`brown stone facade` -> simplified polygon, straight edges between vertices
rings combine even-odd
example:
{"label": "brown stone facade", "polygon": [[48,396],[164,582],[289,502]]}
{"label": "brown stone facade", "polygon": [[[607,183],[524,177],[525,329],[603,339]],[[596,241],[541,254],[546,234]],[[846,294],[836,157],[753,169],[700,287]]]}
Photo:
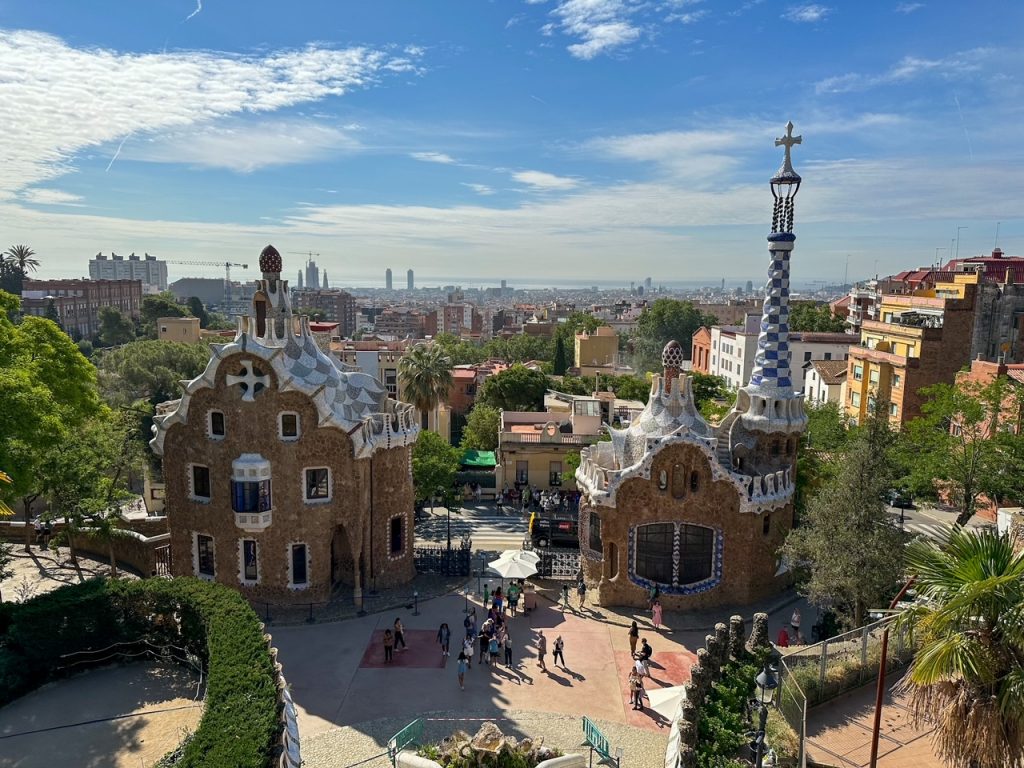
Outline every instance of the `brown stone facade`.
{"label": "brown stone facade", "polygon": [[[625,480],[618,489],[614,507],[584,503],[581,509],[580,534],[584,575],[589,585],[597,590],[599,604],[646,607],[653,581],[644,577],[638,561],[637,541],[642,526],[669,523],[676,527],[676,558],[681,559],[687,526],[700,526],[696,536],[706,544],[706,530],[713,531],[713,541],[707,554],[710,559],[709,575],[694,583],[658,584],[663,606],[670,610],[691,610],[723,605],[747,604],[782,590],[791,582],[787,576],[774,576],[779,566],[776,553],[791,528],[793,519],[792,502],[760,514],[740,511],[740,496],[735,485],[712,469],[713,459],[696,444],[674,443],[658,448],[647,477],[642,475]],[[595,514],[599,519],[601,551],[593,549],[591,533]],[[778,461],[793,461],[782,449]],[[678,565],[675,570],[681,575],[684,566]]]}
{"label": "brown stone facade", "polygon": [[[163,447],[167,515],[170,525],[174,575],[211,578],[240,590],[250,599],[274,602],[316,602],[328,599],[335,588],[351,589],[358,602],[365,586],[387,587],[410,580],[414,574],[412,545],[413,497],[409,464],[411,447],[402,446],[376,451],[371,457],[355,459],[351,436],[335,426],[319,426],[320,418],[314,401],[303,392],[281,390],[275,373],[264,365],[261,370],[270,381],[247,403],[240,388],[225,382],[250,357],[243,352],[221,360],[212,388],[198,388],[191,396],[186,420],[168,426]],[[244,527],[247,516],[232,510],[233,463],[244,454],[256,454],[270,465],[270,522],[263,528]],[[306,469],[328,469],[327,498],[306,499]],[[197,534],[213,538],[215,568],[213,576],[199,573]],[[305,543],[307,567],[305,583],[296,584],[292,572],[293,546]],[[209,499],[195,497],[192,466],[208,467]],[[256,542],[256,578],[244,578],[243,541]],[[298,437],[284,439],[281,432],[281,414],[298,415]],[[223,437],[211,434],[212,413],[223,414]],[[392,540],[392,520],[396,520],[396,539]]]}

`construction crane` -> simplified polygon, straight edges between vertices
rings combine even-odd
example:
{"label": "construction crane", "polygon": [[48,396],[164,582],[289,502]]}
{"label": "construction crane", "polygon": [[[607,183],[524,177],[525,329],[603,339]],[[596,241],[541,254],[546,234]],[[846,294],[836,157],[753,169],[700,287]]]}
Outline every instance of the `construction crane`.
{"label": "construction crane", "polygon": [[248,265],[244,264],[227,262],[186,261],[185,261],[166,261],[167,264],[181,265],[225,267],[224,299],[225,305],[224,310],[227,311],[227,306],[231,300],[231,268],[235,267],[243,269],[248,269]]}
{"label": "construction crane", "polygon": [[[289,254],[294,255],[302,255],[307,256],[307,264],[312,261],[313,257],[319,257],[321,254],[317,252],[313,252],[289,252]],[[305,288],[309,288],[308,284]],[[318,278],[319,281],[319,275]]]}

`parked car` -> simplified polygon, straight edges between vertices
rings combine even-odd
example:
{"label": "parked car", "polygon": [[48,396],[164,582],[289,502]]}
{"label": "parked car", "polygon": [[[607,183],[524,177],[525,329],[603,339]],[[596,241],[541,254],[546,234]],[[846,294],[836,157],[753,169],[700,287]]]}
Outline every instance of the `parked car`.
{"label": "parked car", "polygon": [[912,495],[904,489],[894,488],[888,492],[887,500],[890,506],[899,508],[911,508],[913,505]]}
{"label": "parked car", "polygon": [[552,546],[579,548],[578,517],[574,512],[536,511],[531,514],[529,525],[529,532],[531,541],[534,546],[541,548]]}

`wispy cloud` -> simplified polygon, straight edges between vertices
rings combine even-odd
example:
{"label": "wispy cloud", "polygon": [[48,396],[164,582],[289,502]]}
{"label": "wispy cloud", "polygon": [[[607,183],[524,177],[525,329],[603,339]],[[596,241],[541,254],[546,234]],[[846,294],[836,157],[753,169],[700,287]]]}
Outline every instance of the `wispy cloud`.
{"label": "wispy cloud", "polygon": [[495,194],[495,190],[490,186],[483,184],[462,182],[461,184],[482,196],[487,196]]}
{"label": "wispy cloud", "polygon": [[188,21],[201,12],[203,8],[202,4],[202,0],[196,0],[196,7],[183,21]]}
{"label": "wispy cloud", "polygon": [[567,35],[577,38],[580,42],[569,45],[567,49],[574,57],[587,60],[635,42],[641,35],[641,28],[632,23],[631,17],[639,9],[634,0],[562,0],[551,13],[558,19],[558,27]]}
{"label": "wispy cloud", "polygon": [[537,190],[568,190],[577,187],[579,183],[576,179],[558,176],[547,172],[530,170],[513,173],[512,178]]}
{"label": "wispy cloud", "polygon": [[29,188],[22,191],[19,196],[23,200],[30,203],[42,205],[56,205],[81,206],[81,196],[55,189],[41,188]]}
{"label": "wispy cloud", "polygon": [[707,16],[709,12],[704,9],[694,11],[669,14],[666,18],[666,22],[674,22],[681,23],[685,25],[696,23]]}
{"label": "wispy cloud", "polygon": [[909,14],[925,7],[925,3],[915,2],[906,2],[896,5],[895,12],[903,14]]}
{"label": "wispy cloud", "polygon": [[842,93],[865,90],[873,87],[911,81],[925,74],[935,74],[945,77],[962,77],[979,71],[984,63],[993,53],[992,49],[980,48],[952,54],[947,57],[932,59],[913,56],[906,56],[884,72],[872,75],[857,73],[851,73],[827,78],[815,84],[815,91],[820,94],[827,93]]}
{"label": "wispy cloud", "polygon": [[302,103],[313,102],[376,84],[390,73],[415,71],[420,64],[409,52],[397,57],[388,51],[365,48],[337,49],[313,46],[298,50],[273,51],[257,57],[196,51],[136,54],[98,48],[77,48],[52,35],[25,31],[0,31],[0,71],[4,72],[4,104],[20,114],[4,132],[4,172],[0,177],[0,199],[11,197],[18,190],[69,171],[77,153],[90,146],[108,146],[131,135],[158,135],[232,116],[270,112]]}
{"label": "wispy cloud", "polygon": [[199,167],[222,168],[241,173],[249,173],[260,168],[312,162],[342,151],[354,151],[361,147],[360,143],[341,130],[309,121],[293,119],[254,123],[231,121],[219,124],[201,125],[182,131],[174,131],[134,142],[123,156],[131,160],[160,163],[179,163]]}
{"label": "wispy cloud", "polygon": [[410,153],[410,157],[420,161],[441,164],[452,164],[456,163],[456,159],[445,153],[429,151],[430,152],[414,152]]}
{"label": "wispy cloud", "polygon": [[782,18],[789,21],[797,23],[814,23],[825,19],[833,10],[829,7],[817,4],[805,4],[807,5],[791,6],[782,14]]}

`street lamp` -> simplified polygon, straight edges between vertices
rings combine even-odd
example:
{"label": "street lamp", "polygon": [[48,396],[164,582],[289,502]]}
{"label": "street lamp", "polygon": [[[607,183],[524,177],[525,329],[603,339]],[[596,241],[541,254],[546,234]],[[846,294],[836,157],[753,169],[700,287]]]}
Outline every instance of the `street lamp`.
{"label": "street lamp", "polygon": [[764,744],[768,714],[768,706],[772,701],[775,691],[780,685],[770,659],[765,665],[761,673],[757,676],[755,681],[758,693],[758,700],[760,704],[759,723],[754,748],[755,768],[763,768]]}

